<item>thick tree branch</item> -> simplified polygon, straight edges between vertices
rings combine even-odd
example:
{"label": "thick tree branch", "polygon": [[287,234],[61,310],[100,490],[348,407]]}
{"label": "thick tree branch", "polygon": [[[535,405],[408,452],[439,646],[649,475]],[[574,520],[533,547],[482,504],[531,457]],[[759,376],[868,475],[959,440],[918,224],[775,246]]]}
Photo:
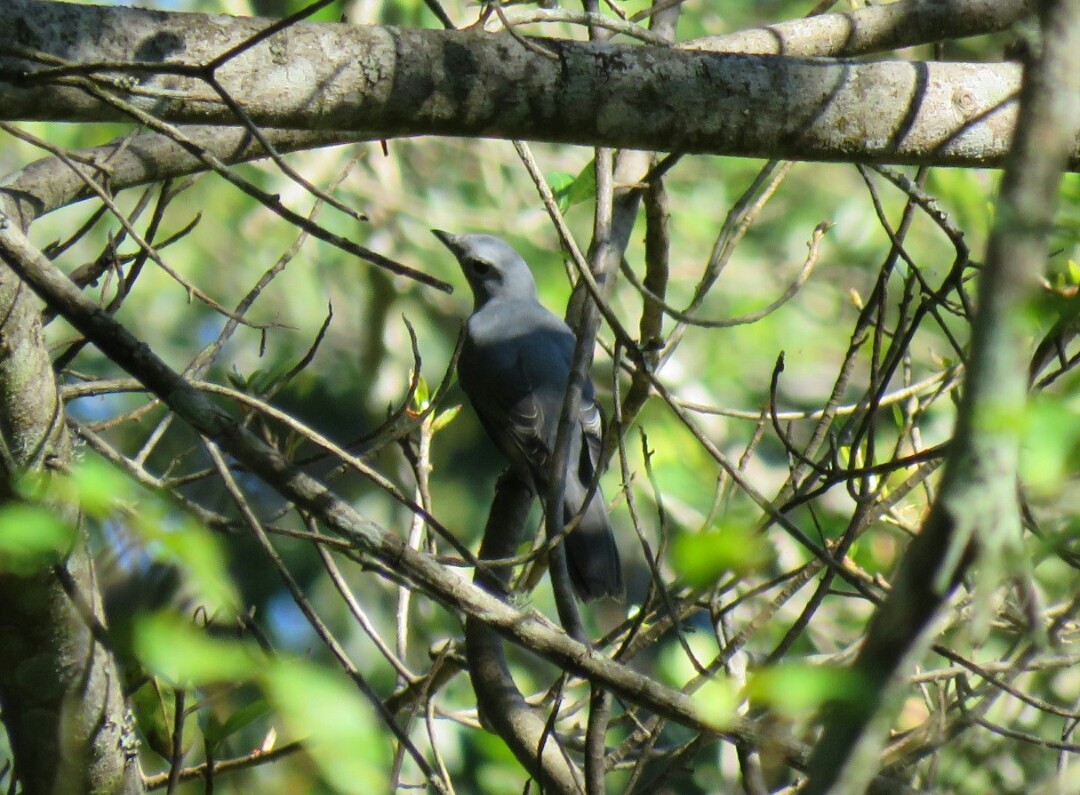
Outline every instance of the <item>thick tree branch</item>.
{"label": "thick tree branch", "polygon": [[1047,242],[1057,203],[1060,177],[1080,133],[1080,1],[1064,0],[1048,5],[1043,22],[1044,54],[1028,71],[1022,93],[1020,126],[1004,179],[985,264],[979,279],[979,307],[974,319],[966,383],[940,491],[923,527],[904,557],[889,595],[875,615],[855,667],[865,684],[866,697],[856,705],[834,714],[813,754],[808,794],[862,792],[876,768],[876,761],[891,719],[890,702],[896,675],[921,656],[929,642],[929,628],[977,553],[980,560],[979,579],[1001,578],[1014,560],[1024,560],[1020,537],[1021,521],[1016,488],[1022,423],[1028,388],[1027,363],[1031,335],[1032,303],[1047,255]]}
{"label": "thick tree branch", "polygon": [[[86,173],[95,179],[107,176],[108,187],[114,191],[208,170],[205,162],[166,135],[155,133],[143,133],[122,138],[104,145],[79,151],[79,163],[93,163],[84,167]],[[57,157],[46,157],[24,168],[0,182],[0,190],[12,203],[4,209],[25,229],[37,218],[61,207],[92,197],[93,193],[86,184],[70,167]],[[184,127],[184,133],[190,141],[216,159],[229,164],[263,158],[268,155],[242,128]],[[266,135],[278,152],[284,153],[354,141],[364,138],[355,134],[329,131],[270,130]]]}
{"label": "thick tree branch", "polygon": [[[0,570],[0,708],[15,760],[15,775],[26,795],[96,792],[135,793],[143,791],[134,728],[121,691],[121,681],[109,652],[96,640],[89,624],[101,621],[102,610],[90,556],[81,536],[67,560],[31,573]],[[39,301],[13,271],[1,268],[0,281],[0,502],[10,502],[12,478],[23,472],[61,468],[70,464],[71,450],[63,409],[42,331]],[[10,201],[0,201],[0,221],[17,230]],[[77,527],[81,522],[76,509],[62,508],[65,520]]]}
{"label": "thick tree branch", "polygon": [[212,75],[249,118],[261,127],[352,130],[383,137],[429,134],[512,138],[643,149],[799,159],[985,166],[999,165],[1011,142],[1020,72],[1017,65],[907,62],[853,63],[547,40],[542,55],[509,35],[491,35],[478,31],[430,31],[304,23],[279,33],[212,70],[206,64],[265,28],[268,21],[19,0],[10,0],[6,16],[16,34],[0,64],[0,111],[6,119],[92,121],[126,119],[124,112],[87,92],[91,84],[171,123],[236,124],[234,113],[205,81]]}
{"label": "thick tree branch", "polygon": [[1033,0],[900,0],[892,3],[872,5],[845,12],[824,14],[685,42],[681,47],[686,49],[812,57],[846,57],[960,38],[1004,30],[1033,12]]}

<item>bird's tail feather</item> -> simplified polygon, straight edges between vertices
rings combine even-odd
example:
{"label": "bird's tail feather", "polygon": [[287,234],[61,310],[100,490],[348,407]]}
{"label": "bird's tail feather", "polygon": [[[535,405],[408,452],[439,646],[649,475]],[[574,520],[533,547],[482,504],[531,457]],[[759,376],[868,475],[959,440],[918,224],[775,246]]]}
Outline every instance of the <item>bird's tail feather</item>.
{"label": "bird's tail feather", "polygon": [[[582,601],[589,602],[606,596],[621,598],[624,592],[619,554],[608,518],[603,497],[597,489],[575,529],[565,537],[565,542],[570,579],[576,593]],[[568,483],[564,507],[564,521],[569,522],[579,511],[587,492],[579,485]]]}

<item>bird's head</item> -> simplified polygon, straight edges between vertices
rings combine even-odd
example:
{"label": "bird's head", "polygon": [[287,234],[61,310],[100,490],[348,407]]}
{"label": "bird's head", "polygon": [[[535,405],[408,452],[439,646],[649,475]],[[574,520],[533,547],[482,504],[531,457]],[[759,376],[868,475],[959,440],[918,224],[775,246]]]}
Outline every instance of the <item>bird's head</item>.
{"label": "bird's head", "polygon": [[499,238],[484,234],[465,234],[457,235],[439,230],[432,230],[435,235],[456,257],[473,292],[475,308],[479,309],[492,298],[523,299],[535,299],[537,293],[534,279],[524,259],[508,244]]}

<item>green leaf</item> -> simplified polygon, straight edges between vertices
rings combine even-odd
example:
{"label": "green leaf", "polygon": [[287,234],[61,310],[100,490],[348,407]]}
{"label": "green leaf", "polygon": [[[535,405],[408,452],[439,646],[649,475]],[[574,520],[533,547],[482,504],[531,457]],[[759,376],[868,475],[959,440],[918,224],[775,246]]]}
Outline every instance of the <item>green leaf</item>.
{"label": "green leaf", "polygon": [[745,695],[754,702],[768,705],[781,714],[794,719],[802,718],[816,711],[826,703],[852,703],[865,699],[867,695],[863,679],[853,671],[801,663],[786,663],[755,672],[747,683]]}
{"label": "green leaf", "polygon": [[132,480],[114,466],[98,458],[86,458],[73,467],[67,480],[71,496],[87,514],[99,519],[107,517],[116,511],[118,504],[135,499]]}
{"label": "green leaf", "polygon": [[415,391],[413,395],[413,403],[414,409],[418,412],[423,412],[428,408],[430,401],[430,393],[429,386],[425,378],[422,375],[417,378],[417,383]]}
{"label": "green leaf", "polygon": [[547,177],[548,184],[554,194],[557,196],[568,189],[575,179],[575,175],[570,172],[561,171],[554,172]]}
{"label": "green leaf", "polygon": [[738,713],[739,697],[731,682],[725,679],[715,678],[709,680],[693,694],[693,701],[700,715],[716,730],[722,730],[736,724]]}
{"label": "green leaf", "polygon": [[171,614],[160,613],[139,617],[136,621],[134,631],[134,648],[137,656],[151,672],[178,687],[198,686],[213,683],[236,683],[250,680],[266,662],[262,654],[255,646],[238,641],[212,637],[188,621]]}
{"label": "green leaf", "polygon": [[226,377],[230,384],[236,389],[240,391],[247,391],[247,378],[237,370],[234,365],[233,369],[226,373]]}
{"label": "green leaf", "polygon": [[[219,539],[198,522],[184,515],[177,515],[156,493],[145,490],[125,473],[99,457],[89,456],[75,464],[67,474],[44,475],[31,473],[21,476],[16,485],[17,492],[28,499],[78,505],[85,514],[100,521],[119,514],[126,527],[138,533],[147,551],[156,559],[181,567],[185,573],[185,581],[191,586],[202,605],[211,613],[238,603]],[[71,543],[66,534],[55,545],[48,541],[49,535],[35,532],[30,542],[53,549],[66,549]],[[16,528],[8,532],[12,544],[20,537]]]}
{"label": "green leaf", "polygon": [[441,412],[435,419],[432,425],[433,432],[439,432],[457,417],[463,407],[460,403]]}
{"label": "green leaf", "polygon": [[740,574],[750,573],[767,565],[773,553],[764,537],[742,525],[732,524],[722,529],[696,534],[687,534],[676,537],[672,549],[672,562],[679,575],[691,586],[704,587],[715,583],[722,574],[729,572]]}
{"label": "green leaf", "polygon": [[371,795],[388,791],[385,771],[389,762],[387,737],[372,713],[372,708],[360,695],[356,687],[345,677],[305,662],[293,661],[277,661],[262,674],[265,692],[293,734],[302,740],[327,781],[339,791],[353,795]]}
{"label": "green leaf", "polygon": [[[141,686],[131,694],[129,701],[140,730],[148,746],[166,760],[171,760],[173,753],[173,736],[175,721],[175,691],[157,679],[147,678]],[[185,753],[193,745],[195,733],[189,730],[196,719],[196,713],[189,713],[185,718],[185,730],[183,734],[183,746]]]}
{"label": "green leaf", "polygon": [[896,428],[899,430],[903,428],[905,424],[905,419],[903,411],[899,404],[893,404],[891,411]]}
{"label": "green leaf", "polygon": [[72,465],[69,471],[62,473],[33,471],[20,473],[15,480],[15,492],[28,501],[37,502],[53,502],[61,504],[77,504],[86,514],[99,519],[112,515],[122,503],[133,501],[135,497],[134,481],[107,461],[95,456],[88,456]]}
{"label": "green leaf", "polygon": [[221,545],[220,539],[199,523],[187,517],[169,527],[162,516],[155,522],[153,517],[149,517],[147,522],[139,521],[139,530],[147,540],[155,541],[161,557],[182,567],[199,603],[211,614],[230,609],[239,603],[235,590],[235,584],[228,571],[226,557]]}
{"label": "green leaf", "polygon": [[555,174],[549,181],[560,209],[565,212],[571,207],[576,204],[589,201],[596,196],[595,168],[591,160],[576,177],[562,172]]}
{"label": "green leaf", "polygon": [[286,376],[292,368],[292,363],[285,361],[269,368],[255,370],[247,380],[247,391],[254,395],[262,395],[266,393]]}
{"label": "green leaf", "polygon": [[1074,285],[1080,285],[1080,266],[1074,260],[1070,259],[1067,263],[1067,272],[1070,283]]}
{"label": "green leaf", "polygon": [[282,361],[270,367],[256,369],[246,376],[235,368],[226,374],[226,378],[236,390],[256,396],[265,394],[268,390],[280,381],[291,370],[292,366],[288,361]]}
{"label": "green leaf", "polygon": [[0,571],[16,574],[29,574],[62,560],[75,542],[76,534],[74,528],[60,519],[53,511],[44,506],[21,503],[13,503],[0,508]]}
{"label": "green leaf", "polygon": [[1044,492],[1052,492],[1061,488],[1075,473],[1080,463],[1080,420],[1074,407],[1060,397],[1044,395],[1034,399],[1027,408],[1021,453],[1021,477],[1026,486]]}
{"label": "green leaf", "polygon": [[232,712],[225,721],[220,721],[213,712],[207,713],[207,719],[203,728],[203,735],[210,747],[214,748],[227,738],[271,713],[272,709],[268,701],[264,698],[259,698]]}

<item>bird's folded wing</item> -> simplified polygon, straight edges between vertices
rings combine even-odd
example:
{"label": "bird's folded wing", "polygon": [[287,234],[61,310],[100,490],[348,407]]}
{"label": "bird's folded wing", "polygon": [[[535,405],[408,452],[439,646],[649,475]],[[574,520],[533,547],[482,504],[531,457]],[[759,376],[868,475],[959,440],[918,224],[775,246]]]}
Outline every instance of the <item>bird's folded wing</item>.
{"label": "bird's folded wing", "polygon": [[525,468],[534,476],[544,477],[551,452],[547,439],[547,415],[529,375],[519,359],[513,367],[500,371],[498,377],[490,379],[486,388],[469,396],[486,430],[514,463]]}
{"label": "bird's folded wing", "polygon": [[583,395],[579,413],[579,418],[584,442],[581,446],[581,451],[578,465],[579,479],[585,486],[591,483],[599,466],[602,449],[603,425],[602,414],[590,395]]}

